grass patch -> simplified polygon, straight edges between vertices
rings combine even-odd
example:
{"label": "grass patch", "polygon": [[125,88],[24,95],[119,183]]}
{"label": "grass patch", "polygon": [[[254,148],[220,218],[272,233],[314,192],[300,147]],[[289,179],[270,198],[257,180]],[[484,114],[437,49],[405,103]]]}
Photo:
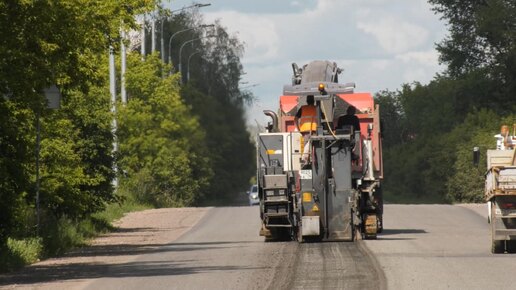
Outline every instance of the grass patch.
{"label": "grass patch", "polygon": [[66,218],[60,219],[57,223],[57,227],[51,229],[52,232],[45,241],[45,248],[48,256],[53,256],[60,255],[71,249],[78,247],[87,245],[88,241],[100,234],[106,233],[113,230],[112,222],[122,217],[127,213],[151,208],[150,206],[138,203],[134,198],[125,196],[122,203],[108,204],[104,210],[100,212],[92,214],[89,218],[79,221],[72,221]]}
{"label": "grass patch", "polygon": [[82,220],[73,220],[67,217],[63,217],[56,219],[47,218],[44,223],[40,232],[42,237],[33,237],[17,239],[12,238],[8,238],[6,243],[2,247],[0,244],[0,272],[14,271],[26,265],[34,263],[41,259],[48,257],[58,256],[74,248],[87,245],[88,241],[100,234],[108,232],[113,230],[112,222],[122,217],[127,213],[152,208],[152,206],[139,203],[133,198],[126,195],[121,203],[108,204],[104,210]]}
{"label": "grass patch", "polygon": [[41,256],[43,252],[43,244],[41,238],[36,238],[18,239],[8,238],[4,247],[0,248],[0,271],[4,272],[7,271],[11,271],[19,268],[25,265],[33,263],[38,261]]}
{"label": "grass patch", "polygon": [[143,204],[137,201],[131,196],[124,196],[123,202],[119,203],[108,204],[104,211],[93,214],[92,217],[98,220],[102,220],[107,222],[110,224],[114,221],[123,217],[126,213],[148,209],[153,208],[152,206],[147,204]]}

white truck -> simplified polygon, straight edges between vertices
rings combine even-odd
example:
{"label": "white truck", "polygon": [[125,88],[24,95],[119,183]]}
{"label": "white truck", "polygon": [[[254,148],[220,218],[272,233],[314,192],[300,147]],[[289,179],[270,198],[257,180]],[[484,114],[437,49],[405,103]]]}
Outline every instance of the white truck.
{"label": "white truck", "polygon": [[[491,224],[492,242],[492,253],[516,252],[516,147],[516,124],[514,124],[512,135],[507,125],[502,126],[500,134],[495,135],[497,142],[497,146],[495,150],[487,150],[487,171],[485,177],[485,197],[488,207],[488,220]],[[474,160],[478,165],[479,155],[479,151],[477,146],[474,150]]]}

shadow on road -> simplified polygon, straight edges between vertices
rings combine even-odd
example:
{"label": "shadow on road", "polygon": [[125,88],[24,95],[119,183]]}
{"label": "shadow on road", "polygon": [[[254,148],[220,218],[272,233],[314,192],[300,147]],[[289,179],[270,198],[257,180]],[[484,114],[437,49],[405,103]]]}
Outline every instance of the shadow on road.
{"label": "shadow on road", "polygon": [[384,229],[381,234],[382,236],[389,235],[410,234],[424,234],[429,233],[425,230],[421,229]]}
{"label": "shadow on road", "polygon": [[125,244],[107,245],[91,246],[75,250],[64,255],[64,257],[93,257],[110,256],[133,255],[151,254],[155,253],[176,252],[196,251],[226,248],[230,246],[231,248],[243,247],[243,244],[252,243],[260,243],[255,241],[234,241],[228,242],[223,241],[219,242],[191,243],[179,243],[157,244],[140,244],[136,245],[132,244]]}
{"label": "shadow on road", "polygon": [[[402,235],[419,234],[427,234],[428,232],[422,229],[384,229],[380,235],[378,236],[378,240],[390,240],[394,241],[415,240],[416,238],[412,236],[404,236]],[[396,237],[395,235],[401,235]]]}
{"label": "shadow on road", "polygon": [[[215,249],[246,247],[245,244],[260,243],[255,241],[218,241],[213,242],[178,243],[160,244],[147,244],[133,245],[127,244],[92,246],[87,247],[68,253],[63,258],[55,259],[48,263],[34,264],[14,273],[0,274],[0,286],[15,284],[25,284],[42,283],[63,280],[91,279],[115,277],[133,277],[179,275],[186,275],[214,271],[236,271],[253,270],[259,268],[228,266],[212,266],[208,267],[198,266],[202,263],[190,260],[176,261],[160,261],[166,252],[204,251]],[[147,255],[150,254],[159,254],[147,257],[152,260],[121,263],[116,263],[116,256],[133,255]],[[77,258],[83,262],[66,262],[67,258]],[[95,257],[93,262],[91,257]]]}
{"label": "shadow on road", "polygon": [[195,261],[183,260],[185,261],[140,261],[116,264],[78,263],[74,264],[52,265],[39,266],[35,265],[30,267],[30,271],[24,271],[11,277],[7,275],[0,277],[0,286],[12,284],[23,284],[43,283],[47,282],[86,279],[107,278],[136,277],[166,276],[177,275],[188,275],[206,272],[223,271],[243,271],[259,269],[255,267],[215,266],[204,266],[196,265]]}

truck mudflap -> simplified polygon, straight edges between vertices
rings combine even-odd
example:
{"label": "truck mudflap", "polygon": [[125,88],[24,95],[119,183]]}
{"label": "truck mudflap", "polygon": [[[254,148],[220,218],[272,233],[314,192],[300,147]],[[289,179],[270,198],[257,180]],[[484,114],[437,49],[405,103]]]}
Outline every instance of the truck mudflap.
{"label": "truck mudflap", "polygon": [[318,216],[303,216],[301,219],[301,225],[302,223],[301,231],[301,235],[304,236],[319,236],[320,234],[320,217]]}

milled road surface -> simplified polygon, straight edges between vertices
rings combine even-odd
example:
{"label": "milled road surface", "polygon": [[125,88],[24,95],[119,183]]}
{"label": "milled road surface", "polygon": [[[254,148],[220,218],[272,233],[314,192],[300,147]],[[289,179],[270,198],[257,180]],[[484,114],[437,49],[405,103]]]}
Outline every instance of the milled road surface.
{"label": "milled road surface", "polygon": [[[178,209],[164,210],[154,217],[158,220],[149,219],[133,227],[122,227],[123,231],[108,238],[110,245],[89,248],[76,252],[71,258],[63,258],[56,261],[39,263],[17,273],[0,276],[0,287],[19,289],[385,289],[494,289],[516,289],[516,255],[491,255],[490,250],[490,237],[483,206],[413,205],[386,205],[385,210],[385,230],[378,240],[361,241],[353,243],[325,243],[265,242],[257,235],[259,227],[258,207],[239,207],[188,209],[178,214]],[[129,233],[133,240],[117,243],[117,239],[128,238],[122,233]],[[167,214],[176,217],[167,221]]]}

